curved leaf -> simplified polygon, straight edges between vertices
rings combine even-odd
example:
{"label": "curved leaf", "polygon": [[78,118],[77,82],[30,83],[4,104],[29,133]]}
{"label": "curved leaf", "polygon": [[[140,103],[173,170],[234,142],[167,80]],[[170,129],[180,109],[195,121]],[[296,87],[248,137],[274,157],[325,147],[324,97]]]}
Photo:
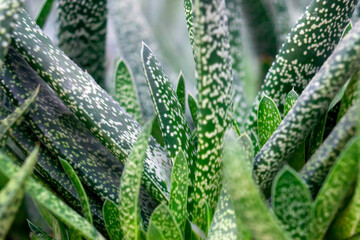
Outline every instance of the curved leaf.
{"label": "curved leaf", "polygon": [[111,200],[107,199],[104,203],[103,208],[103,212],[104,220],[106,227],[108,233],[111,240],[121,240],[122,238],[121,234],[120,213],[118,206],[113,202]]}
{"label": "curved leaf", "polygon": [[297,100],[299,96],[298,95],[294,90],[293,88],[287,95],[285,100],[284,109],[284,116],[286,116],[293,106]]}
{"label": "curved leaf", "polygon": [[54,0],[45,0],[45,1],[42,6],[40,11],[37,16],[36,20],[36,24],[41,28],[43,28],[50,13],[52,9]]}

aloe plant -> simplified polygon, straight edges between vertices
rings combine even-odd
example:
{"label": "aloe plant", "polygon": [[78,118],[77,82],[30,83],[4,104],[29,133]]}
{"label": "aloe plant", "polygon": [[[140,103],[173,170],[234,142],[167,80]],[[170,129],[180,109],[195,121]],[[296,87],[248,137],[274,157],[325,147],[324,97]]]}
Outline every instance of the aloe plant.
{"label": "aloe plant", "polygon": [[[360,23],[349,23],[358,0],[301,1],[295,4],[280,0],[194,0],[185,0],[181,3],[184,38],[195,65],[195,76],[188,76],[189,69],[174,69],[181,57],[171,56],[160,43],[167,38],[149,27],[162,6],[149,1],[143,9],[140,1],[95,0],[91,1],[43,1],[35,19],[28,14],[21,0],[2,0],[0,4],[1,41],[0,70],[0,240],[12,236],[11,226],[22,201],[27,205],[30,197],[35,203],[35,212],[48,227],[33,220],[31,212],[27,226],[30,239],[112,239],[155,239],[193,240],[206,239],[355,239],[359,233],[359,123]],[[59,42],[50,40],[46,24],[49,14],[56,5],[58,9],[58,31]],[[257,85],[256,76],[264,76],[264,81],[252,105],[248,105],[250,93],[247,85]],[[291,7],[304,12],[294,27],[290,26]],[[116,53],[115,44],[121,50],[114,67],[109,63]],[[251,71],[246,67],[257,64]],[[306,10],[299,5],[309,4]],[[253,55],[258,60],[250,63]]]}

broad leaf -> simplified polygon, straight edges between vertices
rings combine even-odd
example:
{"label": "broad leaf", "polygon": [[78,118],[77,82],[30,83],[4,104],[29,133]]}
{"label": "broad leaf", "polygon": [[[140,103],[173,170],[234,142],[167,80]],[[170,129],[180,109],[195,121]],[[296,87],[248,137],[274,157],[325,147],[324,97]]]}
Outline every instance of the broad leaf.
{"label": "broad leaf", "polygon": [[45,0],[45,1],[41,7],[40,11],[37,16],[36,20],[36,24],[41,28],[43,28],[50,13],[52,9],[54,0]]}
{"label": "broad leaf", "polygon": [[143,163],[145,157],[146,151],[149,141],[152,126],[152,122],[148,122],[144,127],[142,131],[134,145],[129,156],[121,177],[119,192],[119,204],[120,220],[121,232],[125,239],[140,239],[140,225],[139,225],[141,221],[139,213],[139,197],[141,182]]}
{"label": "broad leaf", "polygon": [[310,239],[312,214],[312,200],[311,195],[305,184],[295,171],[288,167],[285,167],[277,176],[274,181],[272,192],[272,205],[275,214],[282,224],[283,229],[285,229],[293,239]]}
{"label": "broad leaf", "polygon": [[103,208],[103,212],[104,220],[106,227],[108,233],[111,240],[121,240],[122,238],[121,233],[120,216],[120,212],[118,207],[115,203],[108,199],[104,202]]}
{"label": "broad leaf", "polygon": [[[10,228],[14,220],[16,214],[24,196],[25,191],[24,190],[25,183],[27,179],[32,173],[35,165],[37,161],[37,155],[40,148],[36,147],[31,154],[27,159],[24,164],[22,168],[15,174],[11,177],[9,181],[4,188],[0,191],[0,239],[5,239],[6,235]],[[4,168],[6,166],[0,165]]]}

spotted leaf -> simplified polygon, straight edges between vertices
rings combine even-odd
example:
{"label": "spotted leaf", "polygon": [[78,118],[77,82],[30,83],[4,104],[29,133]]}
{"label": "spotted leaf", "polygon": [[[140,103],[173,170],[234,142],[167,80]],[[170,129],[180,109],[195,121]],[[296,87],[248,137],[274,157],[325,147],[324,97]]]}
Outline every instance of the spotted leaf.
{"label": "spotted leaf", "polygon": [[265,95],[260,102],[258,112],[258,130],[259,140],[261,145],[264,145],[276,129],[280,123],[281,119],[280,114],[273,100]]}
{"label": "spotted leaf", "polygon": [[312,80],[296,102],[292,109],[283,120],[277,129],[260,151],[255,158],[254,165],[254,173],[256,181],[267,196],[269,196],[272,181],[277,173],[282,167],[287,159],[293,154],[295,150],[314,127],[321,116],[327,112],[330,103],[336,94],[346,81],[359,67],[355,62],[360,61],[360,25],[357,25],[339,45],[334,52],[321,69]]}
{"label": "spotted leaf", "polygon": [[[25,191],[24,190],[25,183],[27,179],[32,173],[35,165],[37,161],[37,156],[39,148],[37,146],[26,160],[22,168],[11,177],[6,185],[0,192],[0,239],[5,239],[6,235],[10,228],[20,205],[24,196]],[[0,166],[4,167],[3,165]]]}
{"label": "spotted leaf", "polygon": [[295,171],[288,167],[284,167],[279,173],[275,179],[272,191],[272,205],[275,214],[282,224],[283,229],[285,229],[293,239],[309,239],[311,232],[312,206],[312,199],[310,193],[305,184]]}
{"label": "spotted leaf", "polygon": [[287,95],[285,100],[284,111],[284,116],[286,116],[297,100],[299,96],[298,95],[294,90],[293,88]]}
{"label": "spotted leaf", "polygon": [[[187,28],[189,36],[191,46],[194,52],[194,19],[193,4],[192,0],[184,0],[184,7],[186,20]],[[195,53],[194,56],[195,58]]]}
{"label": "spotted leaf", "polygon": [[121,240],[122,238],[121,233],[120,216],[120,212],[118,207],[115,203],[108,199],[104,202],[103,208],[103,212],[104,220],[106,227],[108,233],[111,240]]}
{"label": "spotted leaf", "polygon": [[323,184],[313,204],[314,212],[314,218],[313,239],[322,239],[324,236],[347,193],[356,175],[359,164],[360,137],[356,137],[349,142],[344,149],[344,150],[337,160]]}
{"label": "spotted leaf", "polygon": [[137,93],[134,84],[132,74],[130,69],[124,60],[119,60],[116,65],[115,80],[115,100],[119,102],[120,106],[124,108],[132,117],[140,123],[142,123],[141,110],[138,101]]}

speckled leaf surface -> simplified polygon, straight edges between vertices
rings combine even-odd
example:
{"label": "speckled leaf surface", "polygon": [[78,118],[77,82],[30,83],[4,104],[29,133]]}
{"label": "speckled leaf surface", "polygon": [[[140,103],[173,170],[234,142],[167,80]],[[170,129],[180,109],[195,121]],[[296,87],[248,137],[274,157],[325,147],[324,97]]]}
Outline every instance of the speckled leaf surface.
{"label": "speckled leaf surface", "polygon": [[172,171],[171,184],[171,190],[170,195],[169,208],[172,212],[182,232],[184,232],[187,214],[187,203],[188,195],[189,173],[186,157],[181,150],[176,157]]}
{"label": "speckled leaf surface", "polygon": [[[79,120],[60,100],[32,69],[27,64],[21,57],[12,50],[9,51],[9,59],[11,65],[7,65],[0,74],[2,78],[1,85],[8,95],[17,103],[23,102],[25,97],[40,84],[40,90],[34,105],[34,109],[31,109],[28,115],[28,121],[32,130],[46,147],[55,155],[68,161],[75,170],[84,185],[86,185],[90,191],[103,201],[108,198],[116,202],[118,201],[118,188],[120,176],[123,166],[90,132]],[[142,191],[142,210],[146,217],[150,217],[151,210],[155,208],[155,204],[146,191]],[[15,80],[17,84],[10,84]]]}
{"label": "speckled leaf surface", "polygon": [[191,46],[194,53],[194,17],[193,4],[192,0],[184,0],[184,5],[185,15],[187,27],[188,32]]}
{"label": "speckled leaf surface", "polygon": [[272,205],[275,214],[282,224],[283,229],[287,231],[292,239],[310,239],[312,214],[312,200],[311,195],[305,184],[297,173],[292,169],[286,166],[277,176],[274,181],[272,192]]}
{"label": "speckled leaf surface", "polygon": [[152,122],[148,122],[144,127],[141,133],[135,143],[132,149],[125,166],[121,178],[119,190],[119,204],[120,220],[121,232],[125,239],[140,239],[140,225],[139,225],[141,221],[139,213],[139,197],[141,182],[143,163],[145,157],[146,151],[149,141],[152,126]]}
{"label": "speckled leaf surface", "polygon": [[280,50],[265,79],[260,92],[259,92],[253,105],[246,125],[248,129],[256,127],[256,121],[258,105],[261,99],[264,94],[272,98],[279,109],[283,109],[283,100],[288,92],[293,88],[300,94],[330,55],[339,41],[353,11],[358,1],[354,0],[329,1],[321,0],[316,0],[311,3],[288,36],[286,41]]}
{"label": "speckled leaf surface", "polygon": [[198,114],[197,116],[198,110],[198,106],[196,101],[194,97],[189,93],[188,94],[188,104],[191,116],[195,126],[197,126],[197,122]]}
{"label": "speckled leaf surface", "polygon": [[104,88],[105,68],[105,50],[106,36],[107,14],[107,0],[79,0],[75,1],[69,0],[60,0],[58,4],[59,13],[58,17],[59,27],[58,35],[60,48],[76,63],[85,71],[85,70]]}
{"label": "speckled leaf surface", "polygon": [[119,47],[123,58],[126,60],[133,72],[135,84],[139,93],[139,99],[144,122],[151,119],[154,112],[153,107],[151,103],[151,99],[145,79],[141,61],[140,52],[142,41],[146,43],[153,51],[159,54],[158,47],[154,38],[150,25],[142,11],[140,2],[131,0],[124,0],[120,1],[116,0],[109,0],[108,3],[109,15],[112,20],[117,41]]}
{"label": "speckled leaf surface", "polygon": [[131,71],[129,67],[124,60],[119,60],[116,65],[115,78],[115,97],[114,95],[115,100],[119,102],[120,106],[124,108],[132,117],[140,123],[142,123],[141,111],[138,100],[136,89],[134,85],[133,79]]}
{"label": "speckled leaf surface", "polygon": [[[89,223],[77,213],[73,210],[61,200],[42,186],[33,179],[29,178],[25,184],[26,192],[39,204],[43,206],[47,209],[58,219],[69,227],[72,228],[77,229],[85,239],[91,240],[98,239],[104,239],[104,237]],[[0,164],[2,167],[0,170],[6,177],[11,178],[18,172],[19,168],[11,162],[11,160],[6,156],[0,153]]]}
{"label": "speckled leaf surface", "polygon": [[22,122],[30,107],[34,102],[37,95],[39,91],[38,87],[31,95],[28,99],[25,100],[23,104],[16,109],[15,109],[13,113],[12,113],[4,119],[1,120],[0,125],[0,141],[3,141],[7,136],[11,130],[13,128],[20,124]]}
{"label": "speckled leaf surface", "polygon": [[204,201],[208,202],[211,209],[215,209],[221,188],[221,155],[224,136],[227,127],[232,119],[232,98],[233,86],[231,66],[231,60],[229,40],[229,34],[227,26],[226,8],[224,0],[198,0],[195,5],[195,15],[197,20],[195,26],[195,53],[197,61],[196,65],[198,109],[197,130],[198,135],[197,156],[195,182],[195,193],[193,198],[195,203],[193,210],[195,218],[193,219],[194,223],[200,227],[204,227],[204,214],[203,207]]}
{"label": "speckled leaf surface", "polygon": [[356,175],[359,164],[360,144],[360,137],[356,137],[347,144],[342,153],[334,165],[322,186],[313,204],[314,212],[314,218],[313,222],[314,226],[313,231],[313,239],[322,239],[336,214],[350,186]]}
{"label": "speckled leaf surface", "polygon": [[293,88],[287,95],[285,100],[284,109],[284,116],[286,116],[297,100],[299,96],[298,95],[294,90]]}
{"label": "speckled leaf surface", "polygon": [[331,56],[303,92],[291,110],[283,120],[277,129],[260,151],[255,158],[254,165],[254,174],[257,182],[266,195],[269,194],[272,181],[279,170],[302,142],[302,140],[306,137],[316,124],[318,119],[327,111],[330,103],[342,86],[351,75],[358,70],[360,66],[356,64],[360,59],[360,25],[357,25],[339,45]]}
{"label": "speckled leaf surface", "polygon": [[[0,239],[5,239],[6,236],[15,218],[15,216],[21,203],[25,193],[24,189],[25,183],[27,179],[32,173],[35,165],[37,161],[37,156],[39,148],[37,146],[34,150],[26,160],[22,168],[11,177],[4,188],[0,192]],[[4,167],[3,165],[0,166]]]}
{"label": "speckled leaf surface", "polygon": [[[38,71],[43,79],[48,82],[61,99],[99,140],[103,144],[123,163],[130,152],[130,150],[141,130],[141,126],[135,121],[109,95],[94,82],[90,75],[80,69],[56,47],[54,46],[49,38],[43,34],[41,30],[35,27],[33,23],[25,12],[21,12],[19,20],[15,31],[13,35],[14,39],[14,45],[25,57],[34,69]],[[143,178],[144,186],[149,192],[153,198],[159,201],[167,199],[169,195],[168,188],[170,184],[171,168],[171,162],[166,156],[162,148],[151,139],[147,152],[147,156],[144,163],[144,171]],[[28,36],[35,36],[29,39]]]}
{"label": "speckled leaf surface", "polygon": [[340,104],[340,107],[338,115],[338,122],[342,118],[351,106],[359,99],[360,93],[360,72],[356,72],[353,76],[348,84],[343,97]]}
{"label": "speckled leaf surface", "polygon": [[72,183],[75,187],[75,188],[80,200],[81,210],[82,208],[82,213],[83,217],[89,221],[89,223],[93,224],[93,220],[92,216],[89,202],[88,197],[82,184],[79,178],[74,170],[71,166],[66,160],[60,159],[61,164],[63,168],[69,177]]}
{"label": "speckled leaf surface", "polygon": [[349,110],[333,130],[327,138],[315,153],[311,157],[307,162],[305,166],[301,169],[300,173],[303,180],[305,181],[313,196],[317,193],[329,172],[334,163],[346,144],[355,134],[355,132],[358,114],[358,110],[357,106],[352,106]]}
{"label": "speckled leaf surface", "polygon": [[259,140],[261,145],[264,145],[273,133],[277,128],[281,121],[281,117],[279,112],[273,100],[265,95],[262,99],[259,104],[258,113],[258,124],[257,122],[258,128],[258,132]]}
{"label": "speckled leaf surface", "polygon": [[111,240],[121,240],[122,238],[121,232],[120,217],[120,212],[118,206],[112,201],[108,199],[104,202],[103,208],[103,212],[104,220],[106,227],[108,233]]}
{"label": "speckled leaf surface", "polygon": [[173,215],[170,210],[166,205],[162,204],[160,204],[154,211],[150,219],[150,221],[149,226],[153,225],[164,238],[164,239],[181,240],[183,239],[180,229]]}
{"label": "speckled leaf surface", "polygon": [[15,26],[15,22],[17,21],[19,16],[18,14],[20,11],[25,1],[26,0],[4,0],[0,2],[0,15],[1,19],[0,22],[1,26],[0,41],[1,45],[0,54],[0,68],[3,65],[5,57],[7,55],[9,44],[10,46],[11,40],[11,34]]}
{"label": "speckled leaf surface", "polygon": [[184,76],[182,72],[180,72],[178,79],[178,81],[176,90],[176,94],[179,101],[185,113],[186,105],[186,92]]}
{"label": "speckled leaf surface", "polygon": [[45,1],[41,7],[41,9],[37,16],[36,20],[36,24],[41,28],[43,28],[49,15],[51,11],[53,6],[54,0],[45,0]]}
{"label": "speckled leaf surface", "polygon": [[241,235],[242,231],[239,227],[243,224],[254,239],[288,239],[287,237],[281,228],[275,217],[269,210],[257,186],[254,181],[250,170],[250,166],[244,157],[245,155],[238,143],[233,137],[228,137],[224,147],[224,176],[229,195],[234,207],[238,232],[238,239],[241,239]]}

